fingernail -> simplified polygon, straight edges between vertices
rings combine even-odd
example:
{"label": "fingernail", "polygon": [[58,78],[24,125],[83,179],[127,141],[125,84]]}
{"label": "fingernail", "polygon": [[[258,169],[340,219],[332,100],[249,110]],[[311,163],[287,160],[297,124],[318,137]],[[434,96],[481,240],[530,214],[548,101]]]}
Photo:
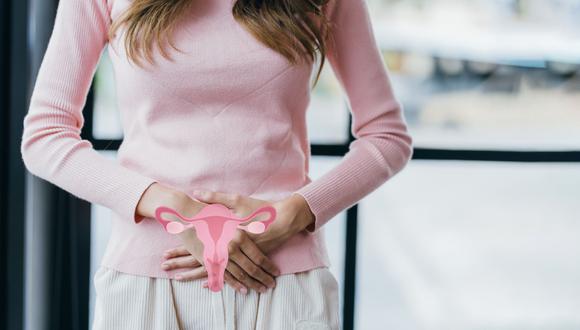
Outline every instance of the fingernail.
{"label": "fingernail", "polygon": [[242,292],[245,296],[247,293],[247,289],[244,287],[243,286],[240,290],[240,292]]}
{"label": "fingernail", "polygon": [[163,264],[161,265],[163,269],[166,269],[170,266],[167,264]]}
{"label": "fingernail", "polygon": [[280,270],[276,269],[274,273],[274,275],[278,276],[279,274],[280,276]]}
{"label": "fingernail", "polygon": [[208,287],[208,283],[206,282],[204,282],[203,285],[204,288],[207,288]]}
{"label": "fingernail", "polygon": [[264,286],[261,287],[257,290],[261,293],[263,293],[267,290],[266,287],[262,287]]}
{"label": "fingernail", "polygon": [[180,280],[184,277],[183,276],[178,274],[179,275],[175,275],[175,279]]}

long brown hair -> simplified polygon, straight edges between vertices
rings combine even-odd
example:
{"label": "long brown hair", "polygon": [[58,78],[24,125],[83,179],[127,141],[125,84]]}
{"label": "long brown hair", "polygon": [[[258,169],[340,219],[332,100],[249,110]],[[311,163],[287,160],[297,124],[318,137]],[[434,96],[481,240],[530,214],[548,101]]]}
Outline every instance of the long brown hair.
{"label": "long brown hair", "polygon": [[[317,83],[326,58],[328,37],[332,27],[324,12],[323,7],[329,0],[237,0],[232,9],[232,16],[255,37],[264,44],[284,56],[292,65],[304,61],[315,63],[317,50],[320,55],[320,63],[313,87]],[[169,59],[169,55],[164,48],[165,43],[169,44],[174,50],[181,51],[172,44],[171,35],[176,23],[187,10],[193,1],[202,0],[132,0],[131,4],[123,14],[110,25],[109,38],[113,38],[116,30],[123,25],[127,27],[124,42],[125,49],[129,59],[141,66],[140,57],[144,57],[147,61],[152,62],[152,47],[155,42],[162,56]]]}

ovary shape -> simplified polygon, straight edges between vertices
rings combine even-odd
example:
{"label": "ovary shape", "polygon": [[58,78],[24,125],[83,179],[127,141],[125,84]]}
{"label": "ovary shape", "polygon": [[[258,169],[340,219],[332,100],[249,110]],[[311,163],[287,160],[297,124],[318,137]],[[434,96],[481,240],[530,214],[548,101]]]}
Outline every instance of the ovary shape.
{"label": "ovary shape", "polygon": [[[204,246],[204,262],[208,275],[208,287],[211,291],[218,292],[223,288],[225,268],[228,262],[228,245],[238,228],[256,234],[263,233],[275,219],[276,215],[276,209],[269,205],[261,207],[245,218],[239,218],[228,208],[221,204],[208,204],[197,214],[192,218],[188,218],[184,217],[175,210],[166,206],[161,206],[156,209],[155,216],[158,222],[162,224],[167,232],[173,234],[178,234],[187,229],[194,227],[196,232],[197,237],[201,240]],[[268,219],[264,220],[255,220],[246,225],[241,224],[255,217],[262,212],[270,213]],[[161,216],[165,213],[173,214],[185,223],[176,221],[166,220]]]}

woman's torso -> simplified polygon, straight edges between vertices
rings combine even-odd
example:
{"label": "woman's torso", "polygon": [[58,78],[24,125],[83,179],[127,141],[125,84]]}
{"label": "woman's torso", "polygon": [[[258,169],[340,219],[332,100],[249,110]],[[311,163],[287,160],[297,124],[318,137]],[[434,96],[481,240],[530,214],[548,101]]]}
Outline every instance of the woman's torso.
{"label": "woman's torso", "polygon": [[[128,62],[121,36],[123,29],[111,40],[108,49],[114,70],[118,103],[124,134],[124,140],[118,152],[118,159],[121,164],[186,193],[196,189],[238,193],[262,199],[282,199],[309,182],[308,171],[309,144],[307,137],[305,117],[310,98],[310,82],[313,66],[308,64],[292,65],[282,55],[262,44],[233,19],[230,0],[196,1],[176,27],[172,36],[174,45],[184,53],[167,48],[173,60],[166,60],[156,50],[154,56],[158,66],[141,68]],[[114,215],[113,231],[103,263],[110,267],[129,272],[152,276],[164,276],[168,274],[158,269],[164,249],[178,245],[179,241],[164,232],[155,221],[145,221],[138,225]],[[322,232],[297,235],[272,255],[283,272],[291,272],[328,264]],[[131,3],[127,0],[114,0],[110,5],[113,20]]]}

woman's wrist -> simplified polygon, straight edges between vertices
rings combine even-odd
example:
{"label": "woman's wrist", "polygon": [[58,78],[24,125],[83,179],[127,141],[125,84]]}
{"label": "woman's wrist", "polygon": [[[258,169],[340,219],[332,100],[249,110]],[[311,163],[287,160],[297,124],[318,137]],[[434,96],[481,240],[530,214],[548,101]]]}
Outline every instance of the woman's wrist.
{"label": "woman's wrist", "polygon": [[288,208],[294,215],[292,223],[290,225],[292,233],[297,233],[302,231],[308,227],[314,225],[315,217],[310,208],[307,202],[301,194],[294,193],[285,199],[284,198],[284,203]]}
{"label": "woman's wrist", "polygon": [[191,217],[201,210],[203,204],[190,198],[188,195],[182,192],[163,185],[159,183],[154,183],[148,187],[137,206],[137,213],[143,216],[152,218],[155,217],[155,210],[160,206],[165,206],[173,208],[181,214],[187,217]]}

